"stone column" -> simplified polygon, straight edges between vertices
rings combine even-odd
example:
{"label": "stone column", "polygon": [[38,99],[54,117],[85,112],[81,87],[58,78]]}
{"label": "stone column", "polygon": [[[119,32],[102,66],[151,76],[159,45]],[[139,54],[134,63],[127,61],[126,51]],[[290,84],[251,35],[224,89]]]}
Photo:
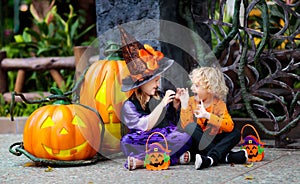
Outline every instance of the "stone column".
{"label": "stone column", "polygon": [[[194,3],[199,1],[194,0],[190,1],[182,0],[137,0],[133,1],[123,0],[116,1],[112,0],[96,0],[97,36],[102,36],[106,31],[116,27],[119,24],[123,24],[139,20],[146,19],[165,20],[188,27],[187,20],[183,18],[180,9],[188,10],[190,15],[191,15],[191,7],[195,4],[197,11],[194,12],[198,15],[202,12],[203,16],[207,16],[207,12],[203,12],[204,8],[199,9],[199,3]],[[191,55],[185,52],[180,48],[168,43],[160,42],[156,47],[162,51],[165,55],[165,56],[174,60],[188,73],[197,65],[197,61],[195,61]],[[157,30],[160,38],[164,36],[159,34],[165,34],[167,31],[167,35],[173,37],[172,39],[183,39],[186,44],[192,51],[194,48],[192,37],[188,35],[184,35],[176,30],[169,29],[163,24],[158,24],[153,29]],[[133,29],[133,31],[129,28],[128,32],[133,34],[139,41],[139,34],[146,34],[145,27],[141,26],[141,30]],[[210,30],[206,27],[202,29],[198,29],[201,24],[195,23],[196,27],[194,31],[199,31],[199,36],[210,34]],[[178,79],[179,85],[182,86],[186,86],[186,79]],[[116,31],[114,36],[119,37],[118,29]],[[173,75],[178,78],[182,76],[177,74]],[[100,44],[100,49],[104,46]],[[188,19],[193,20],[192,16]],[[204,2],[203,5],[207,5]],[[156,34],[155,32],[150,34]],[[100,55],[99,57],[104,57]]]}

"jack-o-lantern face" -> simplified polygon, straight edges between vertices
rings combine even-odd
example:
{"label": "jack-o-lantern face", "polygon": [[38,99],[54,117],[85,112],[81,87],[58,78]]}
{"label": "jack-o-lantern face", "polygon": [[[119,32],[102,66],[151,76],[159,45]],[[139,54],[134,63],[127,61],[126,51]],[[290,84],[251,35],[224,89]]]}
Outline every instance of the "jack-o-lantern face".
{"label": "jack-o-lantern face", "polygon": [[53,159],[58,160],[77,160],[88,159],[95,156],[100,146],[100,133],[99,122],[100,120],[94,112],[78,105],[70,104],[72,105],[48,105],[40,108],[33,112],[28,119],[25,124],[23,137],[24,147],[26,151],[39,158]]}
{"label": "jack-o-lantern face", "polygon": [[121,92],[121,82],[124,77],[128,72],[124,74],[126,68],[126,64],[124,60],[100,60],[93,63],[89,68],[85,75],[85,80],[81,89],[80,96],[80,102],[83,104],[88,105],[97,109],[101,116],[105,124],[114,123],[120,123],[119,116],[123,101],[127,99],[132,92]]}
{"label": "jack-o-lantern face", "polygon": [[119,152],[120,150],[121,127],[119,118],[123,102],[132,94],[132,91],[126,92],[121,92],[121,85],[123,77],[128,75],[128,70],[126,64],[124,60],[100,60],[93,63],[89,68],[85,75],[85,79],[82,86],[80,94],[80,103],[94,108],[98,111],[102,118],[105,125],[106,130],[104,135],[104,139],[102,147],[102,152]]}

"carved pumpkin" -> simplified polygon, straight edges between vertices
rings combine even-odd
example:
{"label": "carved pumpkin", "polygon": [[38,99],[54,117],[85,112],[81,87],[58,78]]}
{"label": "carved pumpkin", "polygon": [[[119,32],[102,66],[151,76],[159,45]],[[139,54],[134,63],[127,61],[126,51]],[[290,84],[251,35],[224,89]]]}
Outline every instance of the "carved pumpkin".
{"label": "carved pumpkin", "polygon": [[112,53],[107,59],[97,61],[91,65],[85,75],[85,78],[81,89],[80,96],[80,103],[94,108],[98,111],[102,118],[105,126],[105,131],[103,143],[102,147],[102,151],[106,153],[112,153],[120,151],[120,140],[121,136],[120,113],[123,102],[129,97],[132,92],[121,92],[121,83],[123,78],[129,74],[125,61],[120,58],[116,48],[105,52]]}
{"label": "carved pumpkin", "polygon": [[[170,158],[169,154],[171,151],[172,150],[168,150],[168,147],[167,142],[163,134],[162,134],[158,132],[154,132],[149,136],[147,141],[146,144],[146,154],[144,164],[147,170],[163,170],[168,169],[168,168],[170,164]],[[159,134],[164,137],[166,148],[163,147],[160,143],[156,142],[153,143],[148,146],[148,144],[149,138],[154,134]]]}
{"label": "carved pumpkin", "polygon": [[100,121],[96,113],[82,106],[74,104],[64,105],[66,104],[54,104],[52,105],[47,105],[39,108],[30,115],[25,124],[23,137],[24,149],[31,154],[39,158],[58,160],[83,160],[91,158],[96,155],[97,151],[99,150],[101,138],[99,124]]}

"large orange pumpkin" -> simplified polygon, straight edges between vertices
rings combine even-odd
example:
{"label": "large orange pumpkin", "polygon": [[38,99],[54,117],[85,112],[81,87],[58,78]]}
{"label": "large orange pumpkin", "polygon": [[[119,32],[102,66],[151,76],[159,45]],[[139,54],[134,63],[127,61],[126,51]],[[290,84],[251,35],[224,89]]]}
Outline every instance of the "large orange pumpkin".
{"label": "large orange pumpkin", "polygon": [[128,75],[128,70],[125,61],[121,59],[118,52],[114,52],[117,50],[112,50],[112,54],[104,60],[100,60],[93,63],[86,72],[84,81],[81,88],[80,95],[80,103],[94,108],[98,111],[102,118],[105,126],[105,131],[102,149],[103,153],[112,153],[119,152],[120,150],[121,127],[120,122],[120,113],[123,102],[127,99],[132,92],[121,92],[121,83],[123,78]]}
{"label": "large orange pumpkin", "polygon": [[24,149],[31,154],[39,158],[58,160],[83,160],[91,158],[98,152],[100,145],[101,137],[99,125],[100,121],[96,113],[78,104],[54,104],[52,105],[48,105],[41,107],[33,112],[29,117],[26,122],[24,129],[23,137]]}

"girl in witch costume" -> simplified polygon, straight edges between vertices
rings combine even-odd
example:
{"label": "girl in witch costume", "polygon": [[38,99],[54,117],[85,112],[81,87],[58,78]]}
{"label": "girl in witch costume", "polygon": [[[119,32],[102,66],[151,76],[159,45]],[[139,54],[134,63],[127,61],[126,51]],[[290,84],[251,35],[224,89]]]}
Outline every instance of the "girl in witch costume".
{"label": "girl in witch costume", "polygon": [[[159,132],[163,134],[167,141],[170,152],[170,165],[179,164],[188,164],[190,161],[190,152],[188,151],[191,145],[191,137],[186,133],[178,128],[180,100],[174,90],[167,90],[165,94],[159,91],[161,74],[165,71],[172,65],[174,61],[169,59],[164,58],[163,53],[156,51],[149,45],[143,45],[130,36],[122,27],[119,27],[121,35],[123,56],[130,74],[122,80],[122,92],[133,90],[133,94],[124,102],[121,112],[121,122],[128,128],[129,132],[121,138],[120,143],[122,151],[127,158],[125,166],[128,170],[132,170],[144,167],[145,152],[147,139],[154,132]],[[151,138],[148,143],[158,142],[164,144],[164,138],[158,134],[154,134]]]}
{"label": "girl in witch costume", "polygon": [[201,67],[193,70],[189,75],[192,82],[191,90],[195,96],[189,97],[188,89],[178,89],[179,97],[181,101],[181,111],[180,113],[181,125],[188,134],[192,136],[193,140],[193,145],[191,151],[193,156],[195,153],[195,169],[201,169],[216,165],[221,162],[226,163],[234,163],[241,164],[247,162],[247,152],[245,149],[236,151],[230,150],[233,148],[239,143],[241,135],[239,131],[234,126],[234,124],[228,111],[225,103],[225,99],[228,92],[228,89],[225,83],[223,74],[219,68],[215,67]]}

